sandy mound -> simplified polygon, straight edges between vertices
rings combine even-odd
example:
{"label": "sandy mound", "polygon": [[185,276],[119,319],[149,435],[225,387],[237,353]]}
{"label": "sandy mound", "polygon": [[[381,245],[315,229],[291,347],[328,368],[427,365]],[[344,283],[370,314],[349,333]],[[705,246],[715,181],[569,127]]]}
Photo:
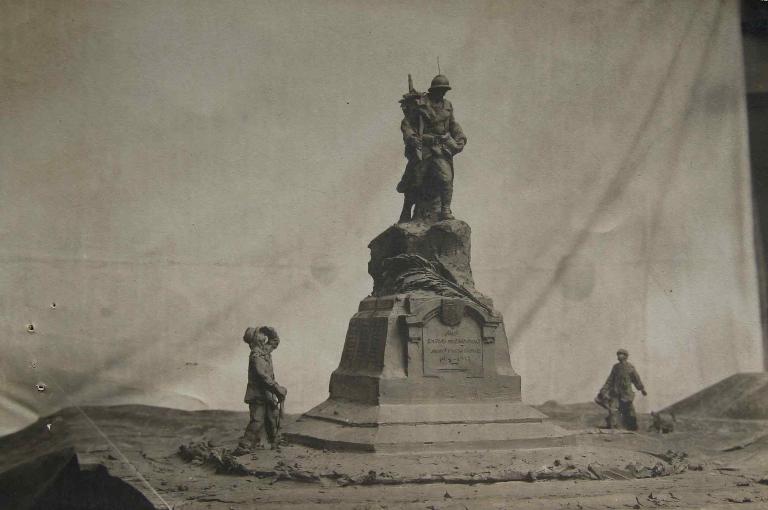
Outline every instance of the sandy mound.
{"label": "sandy mound", "polygon": [[748,419],[768,420],[768,373],[740,373],[731,376],[668,407],[665,411],[671,412],[678,416],[689,416],[715,418]]}

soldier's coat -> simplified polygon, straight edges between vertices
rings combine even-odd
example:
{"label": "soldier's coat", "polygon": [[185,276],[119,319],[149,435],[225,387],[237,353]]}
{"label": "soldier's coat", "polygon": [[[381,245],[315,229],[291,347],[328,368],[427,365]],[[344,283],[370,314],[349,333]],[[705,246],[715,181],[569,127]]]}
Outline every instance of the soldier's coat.
{"label": "soldier's coat", "polygon": [[[401,123],[401,130],[405,144],[405,155],[408,160],[405,172],[397,189],[401,192],[406,192],[420,187],[428,169],[425,161],[431,160],[435,162],[436,179],[444,186],[450,186],[453,179],[453,168],[452,157],[462,151],[467,142],[467,138],[458,122],[454,118],[452,102],[445,98],[440,101],[433,101],[429,94],[425,94],[422,99],[421,104],[406,113]],[[414,139],[422,139],[422,160],[417,159],[415,145],[410,141]],[[445,135],[451,135],[445,142],[435,141],[435,137],[441,137]],[[423,123],[422,137],[419,137],[419,120],[420,116]]]}
{"label": "soldier's coat", "polygon": [[616,363],[613,367],[601,391],[611,399],[616,399],[629,402],[633,401],[635,394],[632,387],[633,384],[638,390],[643,391],[644,387],[639,375],[633,365],[626,361]]}
{"label": "soldier's coat", "polygon": [[276,393],[277,383],[275,380],[271,354],[260,348],[257,347],[252,349],[249,357],[248,380],[248,384],[244,398],[244,402],[248,403],[265,402],[274,402],[276,399]]}

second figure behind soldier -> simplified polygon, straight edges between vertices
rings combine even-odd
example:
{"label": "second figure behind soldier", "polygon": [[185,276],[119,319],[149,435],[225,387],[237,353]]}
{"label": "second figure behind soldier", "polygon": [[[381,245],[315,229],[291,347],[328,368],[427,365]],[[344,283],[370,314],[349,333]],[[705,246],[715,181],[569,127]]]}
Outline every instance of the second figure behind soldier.
{"label": "second figure behind soldier", "polygon": [[604,385],[594,401],[608,410],[608,414],[606,426],[613,429],[622,427],[633,431],[638,429],[637,418],[633,403],[634,397],[633,384],[645,397],[647,393],[636,369],[628,361],[629,353],[624,349],[618,349],[617,354],[618,362],[613,367]]}
{"label": "second figure behind soldier", "polygon": [[428,93],[424,95],[411,89],[401,102],[404,114],[401,129],[405,146],[405,155],[408,161],[406,169],[396,189],[405,195],[403,209],[399,222],[407,222],[412,219],[411,208],[420,200],[429,200],[436,197],[440,199],[439,220],[453,219],[451,208],[454,174],[453,157],[462,151],[468,140],[454,117],[452,104],[444,97],[446,92],[451,89],[448,79],[443,75],[437,75],[432,81]]}

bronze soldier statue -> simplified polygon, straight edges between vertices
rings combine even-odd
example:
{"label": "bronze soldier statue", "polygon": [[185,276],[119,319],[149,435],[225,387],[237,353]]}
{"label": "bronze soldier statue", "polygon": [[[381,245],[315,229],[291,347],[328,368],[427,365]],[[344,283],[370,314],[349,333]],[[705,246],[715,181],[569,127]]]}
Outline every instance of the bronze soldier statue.
{"label": "bronze soldier statue", "polygon": [[[239,449],[247,451],[253,448],[266,448],[265,439],[272,448],[276,448],[279,438],[279,422],[283,403],[287,394],[286,388],[275,382],[271,353],[279,344],[279,336],[274,328],[267,326],[259,327],[249,327],[245,332],[243,339],[249,346],[251,350],[249,358],[248,383],[244,401],[249,405],[250,419],[243,436],[239,442]],[[267,437],[262,437],[265,432]]]}
{"label": "bronze soldier statue", "polygon": [[619,428],[620,426],[633,431],[638,429],[637,418],[633,403],[634,397],[633,384],[645,397],[647,393],[636,369],[627,361],[629,354],[625,349],[618,349],[617,354],[618,363],[614,365],[608,378],[594,401],[608,410],[607,428]]}
{"label": "bronze soldier statue", "polygon": [[[464,149],[467,139],[454,117],[452,104],[444,97],[446,92],[451,89],[448,79],[440,73],[432,81],[428,93],[424,94],[414,90],[409,74],[409,91],[400,102],[404,113],[401,129],[405,146],[405,155],[408,161],[403,177],[397,187],[398,191],[404,194],[404,203],[399,222],[402,223],[423,217],[424,212],[420,210],[420,205],[439,198],[439,211],[438,216],[439,220],[453,219],[451,208],[454,174],[453,157]],[[414,204],[417,208],[410,214]]]}

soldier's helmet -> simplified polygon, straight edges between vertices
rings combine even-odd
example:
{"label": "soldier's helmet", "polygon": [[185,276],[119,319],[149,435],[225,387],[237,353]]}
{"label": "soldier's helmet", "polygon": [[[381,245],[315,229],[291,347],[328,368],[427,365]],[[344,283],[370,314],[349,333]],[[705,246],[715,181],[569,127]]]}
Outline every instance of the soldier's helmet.
{"label": "soldier's helmet", "polygon": [[440,89],[451,90],[448,78],[444,75],[440,74],[435,76],[432,81],[430,86],[429,91]]}
{"label": "soldier's helmet", "polygon": [[616,354],[618,355],[623,354],[626,356],[630,355],[629,354],[627,350],[622,348],[623,349],[619,349]]}
{"label": "soldier's helmet", "polygon": [[267,326],[262,326],[258,328],[258,332],[262,334],[266,337],[266,343],[274,343],[276,347],[280,342],[279,336],[277,332],[273,327]]}

